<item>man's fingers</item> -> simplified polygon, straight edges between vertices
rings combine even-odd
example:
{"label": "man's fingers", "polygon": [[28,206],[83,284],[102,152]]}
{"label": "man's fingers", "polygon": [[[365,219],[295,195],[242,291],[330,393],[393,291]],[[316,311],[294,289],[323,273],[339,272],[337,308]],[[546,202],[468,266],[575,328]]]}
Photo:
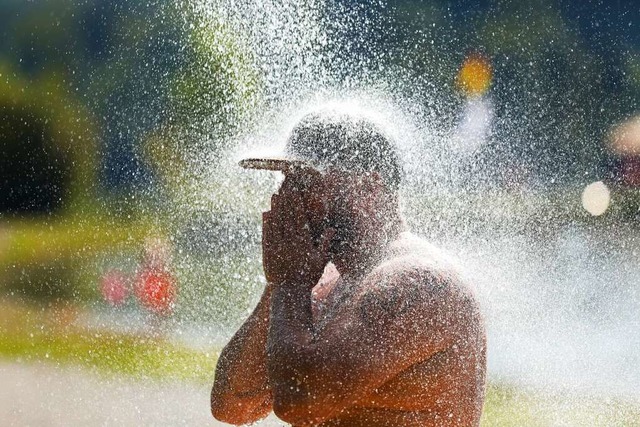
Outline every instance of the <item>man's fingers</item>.
{"label": "man's fingers", "polygon": [[271,200],[271,209],[270,213],[269,218],[270,223],[273,230],[273,237],[276,238],[282,235],[283,212],[287,208],[283,206],[286,202],[282,196],[278,194],[273,194]]}
{"label": "man's fingers", "polygon": [[263,250],[268,248],[273,240],[273,235],[272,226],[270,220],[271,217],[270,212],[263,212],[262,216],[263,220],[262,235],[262,240]]}
{"label": "man's fingers", "polygon": [[279,226],[280,222],[273,211],[263,212],[263,233],[262,238],[263,246],[267,247],[276,243],[279,242],[282,236],[281,231]]}
{"label": "man's fingers", "polygon": [[[296,241],[300,248],[305,247],[305,243],[313,244],[311,234],[310,227],[302,196],[300,192],[291,188],[282,187],[279,194],[271,196],[272,208],[265,220],[269,225],[269,231],[267,235],[268,239],[283,239],[292,243]],[[265,215],[263,215],[263,220],[265,219]]]}
{"label": "man's fingers", "polygon": [[307,214],[304,208],[303,203],[302,197],[297,193],[293,193],[290,195],[291,199],[291,203],[289,207],[289,216],[291,220],[291,224],[298,233],[305,237],[310,236],[310,229],[308,221]]}

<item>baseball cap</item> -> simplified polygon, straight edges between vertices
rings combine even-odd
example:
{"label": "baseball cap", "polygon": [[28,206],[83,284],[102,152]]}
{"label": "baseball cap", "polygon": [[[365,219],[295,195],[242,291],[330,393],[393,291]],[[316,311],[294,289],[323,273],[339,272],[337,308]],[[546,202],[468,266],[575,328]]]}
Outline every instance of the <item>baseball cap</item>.
{"label": "baseball cap", "polygon": [[250,158],[241,161],[239,166],[252,169],[262,169],[286,172],[296,168],[310,167],[320,170],[332,168],[360,173],[378,172],[389,189],[398,189],[401,179],[401,170],[394,142],[377,123],[362,114],[357,114],[331,109],[325,109],[306,114],[292,129],[283,154],[276,157]]}

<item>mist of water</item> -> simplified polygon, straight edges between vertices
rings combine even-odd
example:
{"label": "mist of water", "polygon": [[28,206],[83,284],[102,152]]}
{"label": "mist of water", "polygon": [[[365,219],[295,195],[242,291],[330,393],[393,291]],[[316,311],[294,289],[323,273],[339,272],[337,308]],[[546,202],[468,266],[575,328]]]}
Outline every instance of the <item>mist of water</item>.
{"label": "mist of water", "polygon": [[[491,133],[491,92],[466,104],[462,95],[457,102],[443,96],[428,76],[418,77],[392,60],[407,50],[388,51],[376,39],[382,28],[394,32],[393,22],[384,22],[384,3],[361,7],[332,1],[284,1],[234,2],[223,0],[201,0],[188,13],[207,22],[221,22],[237,36],[259,75],[252,109],[226,139],[224,155],[208,151],[205,143],[189,153],[189,182],[181,190],[189,196],[177,199],[173,207],[176,245],[183,253],[176,262],[184,280],[201,285],[186,291],[184,319],[195,322],[223,342],[252,308],[263,286],[260,264],[260,212],[267,209],[270,194],[277,188],[279,177],[269,172],[244,171],[236,165],[242,156],[279,152],[290,128],[305,112],[330,103],[340,108],[365,110],[376,117],[398,141],[406,177],[402,190],[405,214],[414,231],[456,255],[477,290],[487,321],[489,337],[489,382],[514,384],[551,393],[564,393],[564,401],[578,401],[583,395],[634,398],[640,394],[640,243],[633,230],[589,220],[580,207],[581,183],[569,182],[561,196],[551,203],[548,189],[519,185],[515,170],[512,187],[491,182],[498,164],[474,155]],[[520,137],[517,132],[501,136],[499,143],[507,146]],[[465,131],[477,137],[466,147],[464,141]],[[579,212],[575,221],[566,214],[571,211]],[[212,277],[212,265],[220,275]]]}

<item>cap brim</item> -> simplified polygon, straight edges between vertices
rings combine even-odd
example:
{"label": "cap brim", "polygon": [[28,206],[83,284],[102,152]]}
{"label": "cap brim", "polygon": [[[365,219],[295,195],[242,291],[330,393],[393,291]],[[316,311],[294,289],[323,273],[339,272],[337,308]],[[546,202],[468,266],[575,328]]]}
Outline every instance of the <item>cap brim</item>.
{"label": "cap brim", "polygon": [[311,164],[302,160],[291,159],[275,157],[268,158],[250,158],[244,159],[239,162],[240,166],[246,169],[254,169],[276,171],[287,172],[293,169],[312,167]]}

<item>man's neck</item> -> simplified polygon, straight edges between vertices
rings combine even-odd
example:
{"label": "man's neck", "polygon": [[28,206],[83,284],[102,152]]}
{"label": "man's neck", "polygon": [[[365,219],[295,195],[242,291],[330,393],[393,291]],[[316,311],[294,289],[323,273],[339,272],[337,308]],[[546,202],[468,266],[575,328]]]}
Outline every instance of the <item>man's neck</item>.
{"label": "man's neck", "polygon": [[333,262],[342,277],[356,279],[363,276],[376,266],[384,259],[387,247],[393,242],[397,240],[402,232],[406,230],[406,225],[402,218],[398,215],[394,216],[393,220],[387,222],[382,229],[370,230],[371,234],[369,239],[362,239],[362,244],[351,246],[349,244],[344,252],[334,257]]}

